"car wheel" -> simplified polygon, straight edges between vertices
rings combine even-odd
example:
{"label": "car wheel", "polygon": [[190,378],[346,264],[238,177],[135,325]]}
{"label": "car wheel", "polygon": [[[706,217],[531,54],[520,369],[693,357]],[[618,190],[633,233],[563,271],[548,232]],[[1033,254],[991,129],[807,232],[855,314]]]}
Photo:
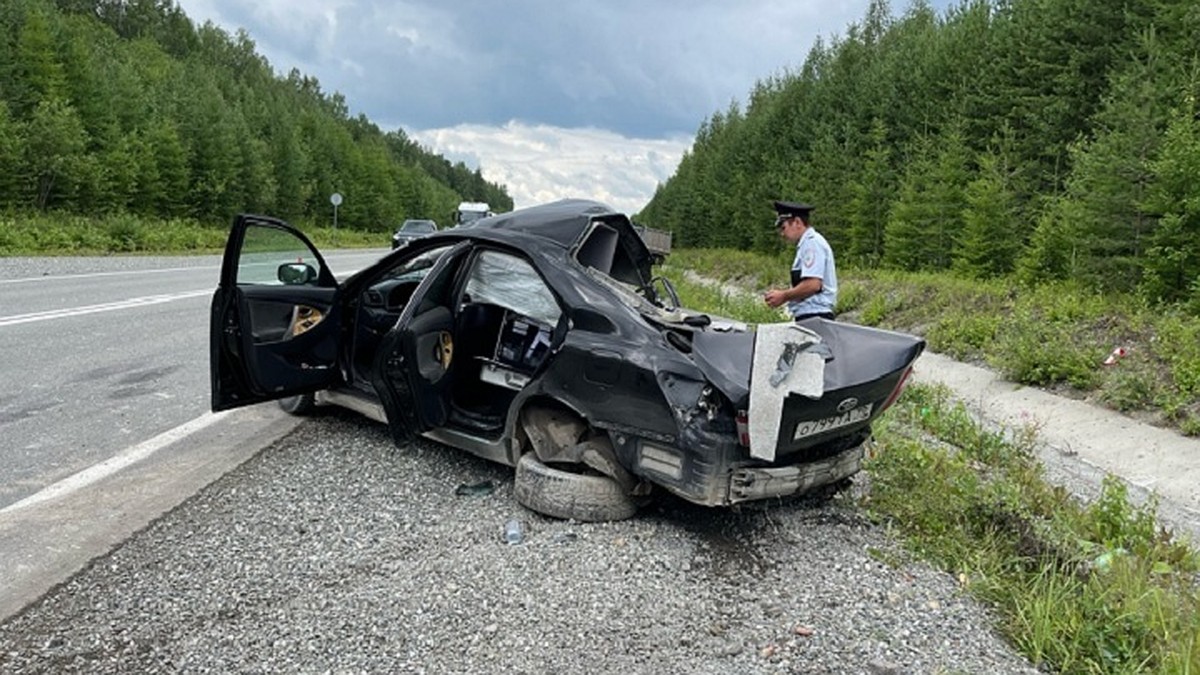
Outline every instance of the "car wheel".
{"label": "car wheel", "polygon": [[536,512],[553,517],[591,522],[624,520],[633,516],[637,510],[637,504],[624,492],[616,481],[606,476],[575,473],[549,467],[531,452],[523,455],[518,462],[514,484],[514,493],[518,503]]}
{"label": "car wheel", "polygon": [[310,415],[315,410],[315,398],[314,394],[304,394],[285,398],[277,400],[281,409],[290,414],[300,416]]}

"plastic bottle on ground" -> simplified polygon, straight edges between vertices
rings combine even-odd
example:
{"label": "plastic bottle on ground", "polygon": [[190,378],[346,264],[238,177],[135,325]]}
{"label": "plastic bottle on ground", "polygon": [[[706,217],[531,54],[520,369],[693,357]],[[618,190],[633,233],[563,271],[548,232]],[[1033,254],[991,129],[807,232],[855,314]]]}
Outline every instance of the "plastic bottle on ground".
{"label": "plastic bottle on ground", "polygon": [[522,523],[516,519],[511,519],[506,522],[503,531],[503,539],[505,543],[510,545],[521,544],[524,538],[524,529]]}

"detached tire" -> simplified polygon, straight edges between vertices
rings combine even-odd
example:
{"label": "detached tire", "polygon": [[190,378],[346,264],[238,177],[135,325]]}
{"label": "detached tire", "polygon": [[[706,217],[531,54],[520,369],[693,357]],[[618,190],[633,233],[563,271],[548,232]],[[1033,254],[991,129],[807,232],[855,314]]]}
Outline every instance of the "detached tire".
{"label": "detached tire", "polygon": [[625,520],[636,514],[637,506],[630,496],[624,493],[616,481],[606,476],[577,474],[552,468],[537,459],[534,453],[530,452],[523,455],[518,462],[514,482],[514,491],[517,502],[533,511],[557,518],[591,522]]}
{"label": "detached tire", "polygon": [[291,415],[302,416],[306,416],[312,414],[315,408],[315,394],[303,394],[277,400],[280,408]]}

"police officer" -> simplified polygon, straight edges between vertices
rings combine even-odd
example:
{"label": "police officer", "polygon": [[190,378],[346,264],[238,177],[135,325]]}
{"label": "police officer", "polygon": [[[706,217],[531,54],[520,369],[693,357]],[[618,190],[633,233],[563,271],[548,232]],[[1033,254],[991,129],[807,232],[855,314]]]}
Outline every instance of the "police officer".
{"label": "police officer", "polygon": [[774,207],[777,214],[775,225],[781,237],[797,247],[791,270],[791,287],[786,289],[770,289],[764,296],[765,303],[772,308],[782,306],[786,301],[789,314],[797,321],[813,317],[833,319],[837,296],[837,279],[833,252],[825,238],[809,225],[809,216],[814,207],[808,204],[782,201],[774,201]]}

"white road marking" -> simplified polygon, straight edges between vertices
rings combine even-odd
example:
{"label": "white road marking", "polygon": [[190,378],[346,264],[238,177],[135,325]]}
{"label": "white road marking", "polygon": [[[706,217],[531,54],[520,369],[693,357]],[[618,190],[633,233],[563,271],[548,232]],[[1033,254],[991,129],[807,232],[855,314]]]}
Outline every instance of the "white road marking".
{"label": "white road marking", "polygon": [[[136,270],[122,270],[98,272],[39,276],[9,279],[0,279],[0,285],[65,280],[69,280],[115,276],[127,276],[153,274],[171,272],[188,272],[213,270],[220,271],[221,265],[177,267]],[[363,253],[347,254],[341,254],[341,258],[351,258],[369,256],[375,259],[384,255],[377,252],[368,251]],[[327,258],[326,262],[332,267],[334,262]]]}
{"label": "white road marking", "polygon": [[165,432],[140,444],[127,449],[117,455],[78,472],[51,485],[32,495],[1,509],[0,516],[70,494],[107,477],[133,464],[149,457],[159,450],[211,425],[225,417],[230,411],[215,413],[207,413],[198,418]]}
{"label": "white road marking", "polygon": [[71,308],[52,310],[4,317],[0,317],[0,327],[40,321],[56,319],[102,312],[126,309],[209,295],[213,293],[212,289],[203,290],[163,295],[149,296],[108,303]]}
{"label": "white road marking", "polygon": [[12,284],[39,281],[46,281],[114,276],[136,275],[169,272],[205,270],[219,270],[221,266],[199,266],[193,267],[160,268],[141,270],[128,270],[60,275],[51,275],[11,279],[0,279],[0,284]]}

